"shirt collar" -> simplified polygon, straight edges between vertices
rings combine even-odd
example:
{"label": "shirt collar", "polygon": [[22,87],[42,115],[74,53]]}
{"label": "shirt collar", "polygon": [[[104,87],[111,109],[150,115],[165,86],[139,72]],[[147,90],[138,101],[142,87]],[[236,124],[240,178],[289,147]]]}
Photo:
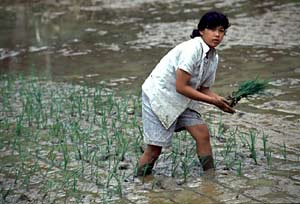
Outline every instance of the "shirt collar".
{"label": "shirt collar", "polygon": [[216,50],[214,48],[210,48],[204,41],[202,38],[203,37],[196,37],[200,39],[199,40],[201,44],[203,49],[203,53],[205,54],[202,55],[202,59],[204,59],[206,55],[209,55],[207,54],[211,51],[212,51]]}

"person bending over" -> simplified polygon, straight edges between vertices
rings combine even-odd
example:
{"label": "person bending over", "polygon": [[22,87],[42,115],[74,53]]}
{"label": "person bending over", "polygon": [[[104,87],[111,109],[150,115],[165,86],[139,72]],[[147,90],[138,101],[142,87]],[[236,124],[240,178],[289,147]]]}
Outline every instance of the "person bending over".
{"label": "person bending over", "polygon": [[228,19],[224,14],[214,11],[210,11],[203,15],[198,24],[198,28],[193,30],[191,35],[191,39],[181,43],[172,49],[162,58],[142,85],[142,114],[144,141],[147,145],[145,150],[139,160],[137,176],[144,176],[152,173],[152,169],[156,161],[161,153],[162,147],[170,146],[173,134],[175,132],[183,130],[187,130],[196,141],[196,148],[198,157],[204,171],[214,168],[214,163],[208,128],[198,111],[199,102],[203,102],[214,105],[223,111],[229,113],[233,113],[236,111],[230,107],[225,99],[209,89],[214,84],[218,62],[218,55],[215,48],[221,43],[226,32],[230,25]]}

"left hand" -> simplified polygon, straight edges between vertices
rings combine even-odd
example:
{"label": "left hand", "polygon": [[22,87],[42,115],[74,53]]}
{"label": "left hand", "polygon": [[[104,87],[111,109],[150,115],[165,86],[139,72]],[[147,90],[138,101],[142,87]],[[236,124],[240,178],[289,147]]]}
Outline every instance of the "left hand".
{"label": "left hand", "polygon": [[233,114],[233,113],[237,112],[231,107],[230,108],[229,102],[223,97],[218,96],[214,98],[216,99],[215,101],[215,105],[223,111],[229,113]]}

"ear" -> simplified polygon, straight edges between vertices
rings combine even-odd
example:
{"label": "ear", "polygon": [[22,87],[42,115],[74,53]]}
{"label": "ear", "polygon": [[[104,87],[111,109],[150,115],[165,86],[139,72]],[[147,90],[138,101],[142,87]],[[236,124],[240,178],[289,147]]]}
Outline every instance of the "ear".
{"label": "ear", "polygon": [[200,36],[204,35],[203,34],[203,31],[199,30]]}

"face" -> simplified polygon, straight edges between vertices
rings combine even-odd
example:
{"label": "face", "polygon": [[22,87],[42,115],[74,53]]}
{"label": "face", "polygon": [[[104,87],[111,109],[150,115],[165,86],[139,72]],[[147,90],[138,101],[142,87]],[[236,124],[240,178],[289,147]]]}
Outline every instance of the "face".
{"label": "face", "polygon": [[209,47],[214,48],[220,44],[223,39],[223,38],[225,34],[225,29],[221,26],[219,26],[213,29],[211,29],[205,28],[204,30],[200,31],[202,38],[206,43]]}

